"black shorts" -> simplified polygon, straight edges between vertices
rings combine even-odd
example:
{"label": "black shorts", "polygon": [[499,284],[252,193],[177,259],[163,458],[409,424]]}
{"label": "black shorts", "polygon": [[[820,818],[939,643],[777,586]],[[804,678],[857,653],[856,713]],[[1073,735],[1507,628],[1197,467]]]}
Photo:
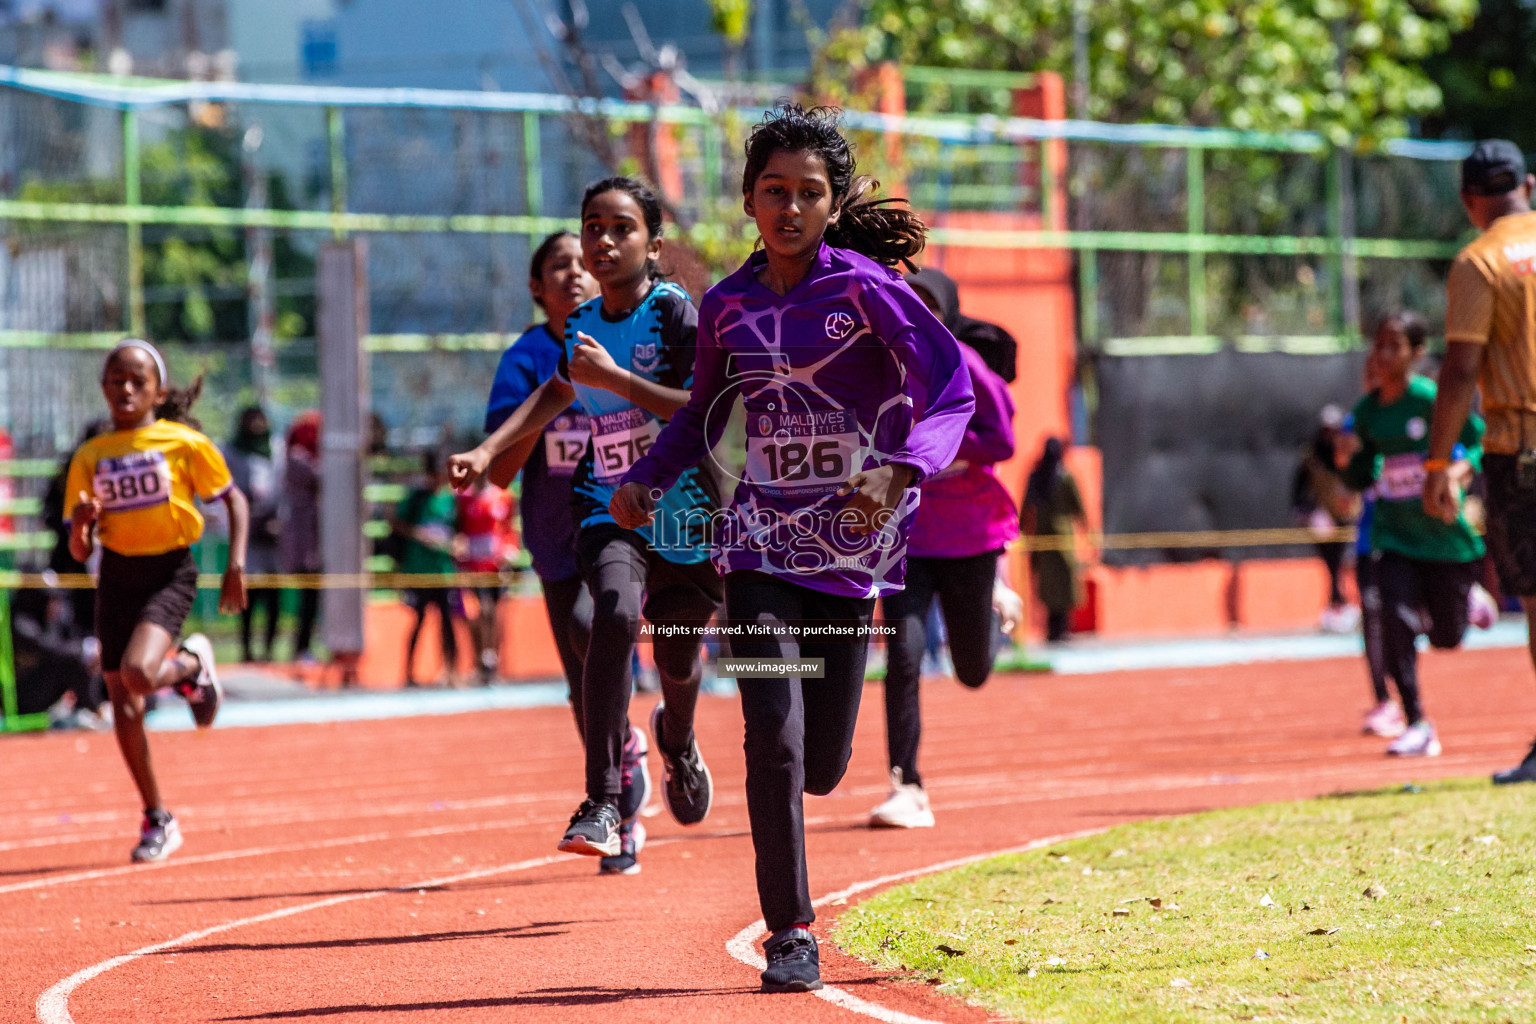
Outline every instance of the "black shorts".
{"label": "black shorts", "polygon": [[103,672],[118,671],[134,631],[140,623],[152,623],[166,629],[174,639],[179,636],[197,593],[198,567],[188,548],[157,555],[128,556],[104,549],[96,594],[96,624]]}
{"label": "black shorts", "polygon": [[1518,482],[1517,456],[1491,453],[1484,456],[1483,465],[1486,486],[1487,542],[1497,570],[1501,588],[1506,596],[1536,597],[1536,488],[1522,489]]}

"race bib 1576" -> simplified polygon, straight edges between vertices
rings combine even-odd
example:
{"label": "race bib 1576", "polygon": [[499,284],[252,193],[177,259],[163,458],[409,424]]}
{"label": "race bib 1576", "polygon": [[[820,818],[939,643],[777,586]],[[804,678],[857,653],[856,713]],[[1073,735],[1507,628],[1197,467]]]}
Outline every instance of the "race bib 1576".
{"label": "race bib 1576", "polygon": [[788,413],[759,413],[748,416],[746,475],[749,481],[763,490],[782,493],[827,490],[838,487],[863,466],[855,415],[847,409],[814,412]]}
{"label": "race bib 1576", "polygon": [[106,511],[123,512],[147,508],[168,502],[170,498],[171,484],[170,468],[163,452],[155,450],[102,459],[96,464],[93,482],[94,493]]}
{"label": "race bib 1576", "polygon": [[599,481],[610,483],[619,480],[649,449],[660,433],[660,423],[653,414],[637,407],[591,417],[594,474]]}

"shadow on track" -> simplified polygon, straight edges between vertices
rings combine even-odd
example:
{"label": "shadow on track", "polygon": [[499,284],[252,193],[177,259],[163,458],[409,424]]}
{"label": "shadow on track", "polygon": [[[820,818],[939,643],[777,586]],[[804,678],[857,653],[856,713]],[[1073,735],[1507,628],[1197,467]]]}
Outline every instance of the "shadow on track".
{"label": "shadow on track", "polygon": [[283,950],[351,948],[496,938],[538,938],[559,936],[567,933],[565,926],[576,922],[562,921],[558,922],[535,922],[522,926],[428,933],[418,935],[365,937],[306,941],[262,943],[226,943],[183,946],[159,951],[153,955],[174,956],[186,953],[207,953],[273,951]]}
{"label": "shadow on track", "polygon": [[638,999],[708,997],[753,994],[759,992],[756,986],[716,988],[608,988],[581,986],[577,987],[539,989],[524,995],[398,1004],[357,1004],[272,1011],[265,1013],[219,1018],[223,1022],[295,1019],[346,1015],[420,1011],[543,1006],[553,1007],[606,1005]]}

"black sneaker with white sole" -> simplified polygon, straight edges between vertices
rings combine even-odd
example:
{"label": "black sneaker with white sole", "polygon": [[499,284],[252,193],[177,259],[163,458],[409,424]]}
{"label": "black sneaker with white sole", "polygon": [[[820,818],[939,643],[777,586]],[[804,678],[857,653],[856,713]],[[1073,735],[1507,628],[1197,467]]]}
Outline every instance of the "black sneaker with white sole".
{"label": "black sneaker with white sole", "polygon": [[708,815],[712,802],[712,776],[698,748],[696,739],[690,734],[686,749],[680,754],[670,753],[661,731],[665,705],[658,703],[651,715],[651,732],[664,765],[664,789],[667,806],[672,816],[680,825],[689,826],[698,824]]}
{"label": "black sneaker with white sole", "polygon": [[173,815],[164,810],[151,810],[145,812],[141,826],[140,841],[131,853],[131,860],[136,863],[161,862],[182,845],[182,838],[177,821]]}
{"label": "black sneaker with white sole", "polygon": [[621,822],[618,810],[614,804],[606,801],[596,802],[589,799],[583,802],[570,820],[570,824],[558,846],[559,851],[591,856],[609,857],[622,853],[619,829]]}
{"label": "black sneaker with white sole", "polygon": [[218,678],[212,644],[204,634],[193,633],[180,645],[179,650],[191,654],[198,663],[198,670],[193,677],[176,686],[176,690],[187,702],[195,723],[200,728],[208,728],[213,724],[222,702],[223,692]]}
{"label": "black sneaker with white sole", "polygon": [[646,831],[643,824],[636,820],[632,820],[622,823],[619,830],[620,852],[613,856],[604,856],[600,861],[599,873],[605,875],[634,875],[642,871],[638,856],[643,848],[646,840]]}
{"label": "black sneaker with white sole", "polygon": [[761,975],[761,992],[768,993],[808,992],[823,988],[819,970],[819,949],[815,938],[808,929],[796,926],[774,933],[765,943],[766,968]]}
{"label": "black sneaker with white sole", "polygon": [[1492,775],[1492,783],[1500,785],[1527,782],[1536,782],[1536,743],[1531,749],[1520,764],[1514,767],[1497,772]]}

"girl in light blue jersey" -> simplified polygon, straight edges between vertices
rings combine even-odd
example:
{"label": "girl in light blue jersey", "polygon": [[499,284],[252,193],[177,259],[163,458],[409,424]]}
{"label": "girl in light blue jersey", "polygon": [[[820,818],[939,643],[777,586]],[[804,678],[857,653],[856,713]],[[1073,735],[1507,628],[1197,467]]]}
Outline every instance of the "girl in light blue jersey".
{"label": "girl in light blue jersey", "polygon": [[623,529],[607,512],[615,484],[649,448],[665,421],[689,400],[698,313],[682,288],[660,279],[661,211],[653,192],[632,178],[609,178],[590,186],[582,200],[582,259],[602,293],[569,313],[559,366],[478,448],[449,460],[456,487],[468,488],[500,454],[540,432],[576,400],[587,416],[590,438],[572,476],[578,562],[595,606],[579,700],[585,746],[587,795],[560,842],[560,850],[605,857],[605,869],[634,872],[644,832],[634,819],[643,803],[644,734],[628,725],[632,654],[644,617],[656,630],[653,650],[664,696],[650,722],[664,764],[666,804],[679,824],[696,825],[709,812],[713,783],[693,736],[693,718],[701,676],[702,633],[721,601],[721,583],[709,560],[709,524],[719,505],[719,484],[709,468],[696,468],[678,478],[661,498],[662,516],[655,528]]}

